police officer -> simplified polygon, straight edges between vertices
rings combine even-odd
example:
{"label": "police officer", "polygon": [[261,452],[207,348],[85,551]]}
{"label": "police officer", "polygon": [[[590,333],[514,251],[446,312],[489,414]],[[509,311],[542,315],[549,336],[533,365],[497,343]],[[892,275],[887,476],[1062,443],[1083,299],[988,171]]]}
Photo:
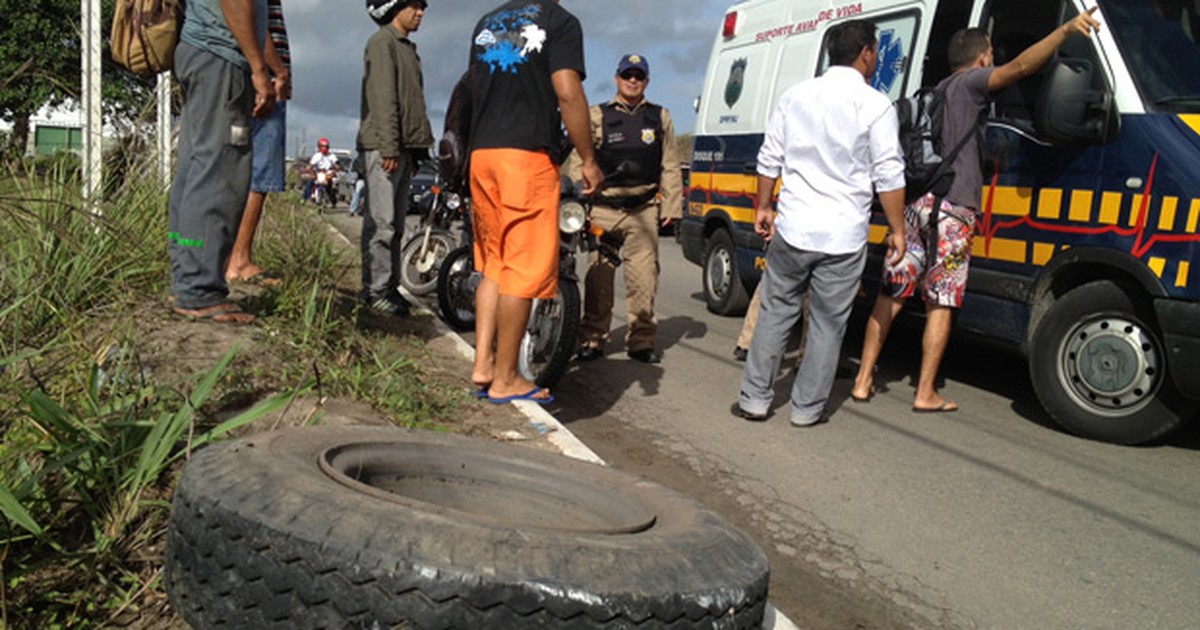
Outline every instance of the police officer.
{"label": "police officer", "polygon": [[[682,216],[682,183],[680,162],[676,149],[672,119],[667,109],[646,100],[645,91],[649,81],[649,65],[644,56],[628,54],[619,59],[615,80],[618,94],[610,102],[590,108],[591,126],[598,162],[606,177],[606,186],[596,200],[591,213],[592,226],[601,228],[622,242],[621,257],[625,271],[627,323],[626,348],[628,357],[644,363],[658,363],[662,356],[655,348],[657,324],[654,314],[654,303],[659,275],[658,236],[660,214],[664,226]],[[592,252],[586,277],[584,313],[578,359],[586,361],[600,358],[609,333],[613,303],[615,264],[598,252]]]}

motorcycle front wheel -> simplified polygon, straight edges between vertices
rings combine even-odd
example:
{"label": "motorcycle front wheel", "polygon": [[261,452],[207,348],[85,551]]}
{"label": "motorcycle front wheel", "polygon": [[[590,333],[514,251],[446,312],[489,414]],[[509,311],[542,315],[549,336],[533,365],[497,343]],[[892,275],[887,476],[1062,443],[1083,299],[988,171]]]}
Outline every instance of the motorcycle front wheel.
{"label": "motorcycle front wheel", "polygon": [[414,295],[426,295],[436,290],[440,268],[447,255],[457,246],[454,237],[448,231],[436,230],[430,232],[427,240],[423,229],[403,246],[401,253],[400,281],[402,286]]}
{"label": "motorcycle front wheel", "polygon": [[452,250],[444,259],[437,275],[436,282],[439,309],[448,325],[456,330],[461,331],[472,329],[475,323],[475,292],[482,275],[474,270],[473,257],[473,246],[469,243]]}
{"label": "motorcycle front wheel", "polygon": [[581,319],[581,300],[576,282],[561,275],[558,280],[558,292],[552,300],[534,300],[528,326],[520,347],[518,368],[521,375],[541,387],[550,388],[565,374],[577,346]]}

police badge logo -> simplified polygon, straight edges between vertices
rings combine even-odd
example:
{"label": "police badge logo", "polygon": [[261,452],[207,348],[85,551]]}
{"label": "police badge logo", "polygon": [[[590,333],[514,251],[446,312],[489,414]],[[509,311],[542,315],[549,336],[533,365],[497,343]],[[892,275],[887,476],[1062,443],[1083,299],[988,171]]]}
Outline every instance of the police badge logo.
{"label": "police badge logo", "polygon": [[650,145],[654,143],[656,139],[656,133],[655,129],[651,128],[646,128],[642,130],[641,137],[643,144]]}
{"label": "police badge logo", "polygon": [[742,94],[744,81],[745,72],[747,65],[747,58],[742,58],[734,61],[730,70],[730,75],[725,90],[724,97],[727,105],[730,109],[736,104]]}

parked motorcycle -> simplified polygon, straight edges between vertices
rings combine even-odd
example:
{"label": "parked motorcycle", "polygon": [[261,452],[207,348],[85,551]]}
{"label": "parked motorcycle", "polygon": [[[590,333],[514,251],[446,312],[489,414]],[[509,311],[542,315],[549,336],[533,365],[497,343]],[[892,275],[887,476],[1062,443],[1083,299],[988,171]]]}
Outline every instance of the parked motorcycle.
{"label": "parked motorcycle", "polygon": [[438,283],[439,271],[445,258],[458,245],[457,240],[450,229],[454,220],[464,208],[464,200],[456,193],[442,189],[440,183],[435,181],[434,185],[419,198],[418,203],[422,219],[420,229],[402,247],[400,257],[401,262],[400,279],[402,286],[415,295],[425,295],[435,290]]}
{"label": "parked motorcycle", "polygon": [[[578,344],[582,310],[576,262],[577,252],[599,251],[616,265],[620,264],[620,241],[613,235],[592,227],[589,218],[591,200],[583,196],[569,179],[564,178],[562,198],[559,211],[560,244],[558,290],[553,299],[533,301],[528,325],[519,350],[518,369],[522,376],[542,387],[552,387],[566,372]],[[470,242],[447,255],[438,277],[439,308],[448,324],[460,330],[472,327],[475,319],[474,294],[481,278],[473,263],[473,246]]]}
{"label": "parked motorcycle", "polygon": [[437,289],[438,305],[444,320],[450,327],[458,331],[464,331],[472,329],[475,323],[475,292],[481,280],[481,274],[474,269],[473,248],[473,234],[470,223],[470,212],[464,212],[465,230],[461,245],[447,254],[439,269],[437,277]]}

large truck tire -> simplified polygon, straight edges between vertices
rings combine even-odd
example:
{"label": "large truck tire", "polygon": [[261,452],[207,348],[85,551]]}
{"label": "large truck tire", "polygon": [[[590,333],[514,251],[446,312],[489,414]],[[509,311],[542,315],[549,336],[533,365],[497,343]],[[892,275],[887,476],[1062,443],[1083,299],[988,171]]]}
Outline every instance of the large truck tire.
{"label": "large truck tire", "polygon": [[765,555],[748,537],[693,500],[651,482],[624,473],[550,453],[463,436],[380,427],[328,427],[277,431],[204,448],[186,465],[176,491],[167,542],[164,582],[172,604],[194,628],[372,628],[376,627],[493,629],[564,628],[760,628],[767,599],[768,570]]}
{"label": "large truck tire", "polygon": [[1153,313],[1113,281],[1101,280],[1085,284],[1068,292],[1052,304],[1040,321],[1033,335],[1029,361],[1032,384],[1042,405],[1060,426],[1082,437],[1120,444],[1140,444],[1160,438],[1182,426],[1196,410],[1189,410],[1173,386],[1168,373],[1161,335],[1154,325]]}

